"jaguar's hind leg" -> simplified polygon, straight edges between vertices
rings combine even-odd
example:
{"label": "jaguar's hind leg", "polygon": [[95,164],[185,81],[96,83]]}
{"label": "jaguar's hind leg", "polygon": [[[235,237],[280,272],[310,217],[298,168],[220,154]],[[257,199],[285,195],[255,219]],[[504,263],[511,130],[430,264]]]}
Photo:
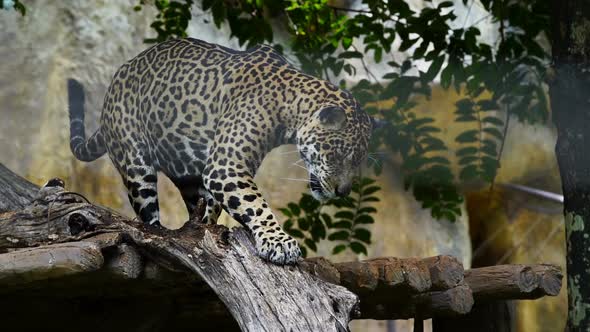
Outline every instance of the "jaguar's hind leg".
{"label": "jaguar's hind leg", "polygon": [[129,200],[137,216],[145,223],[156,226],[160,226],[159,209],[157,191],[157,174],[154,167],[146,165],[145,158],[139,157],[128,158],[124,171],[122,173],[123,181],[127,188]]}
{"label": "jaguar's hind leg", "polygon": [[198,202],[202,195],[200,195],[199,189],[202,185],[202,178],[199,176],[185,176],[177,178],[171,178],[172,182],[173,182],[180,192],[186,207],[189,215],[189,219],[193,219],[199,217],[197,214],[201,211],[197,211],[198,207]]}

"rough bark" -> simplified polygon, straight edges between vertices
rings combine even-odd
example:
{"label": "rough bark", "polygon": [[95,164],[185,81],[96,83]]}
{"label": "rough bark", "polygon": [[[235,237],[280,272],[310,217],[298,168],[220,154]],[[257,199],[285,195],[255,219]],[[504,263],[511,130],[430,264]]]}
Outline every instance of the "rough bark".
{"label": "rough bark", "polygon": [[0,162],[0,188],[3,188],[0,191],[0,213],[12,210],[21,209],[23,208],[31,202],[36,194],[39,188],[33,184],[15,174],[3,165]]}
{"label": "rough bark", "polygon": [[558,133],[556,152],[562,182],[566,235],[568,296],[568,315],[567,328],[571,331],[587,331],[590,327],[590,257],[585,254],[590,246],[590,155],[588,151],[588,128],[590,128],[590,101],[587,96],[590,89],[590,6],[587,2],[575,0],[553,0],[552,37],[553,77],[550,83],[550,91],[552,114]]}
{"label": "rough bark", "polygon": [[[296,331],[338,331],[347,330],[351,316],[357,309],[357,297],[343,287],[328,283],[307,273],[297,266],[281,267],[265,263],[256,255],[251,238],[242,228],[230,233],[224,226],[193,227],[189,225],[177,232],[164,230],[157,231],[145,229],[105,209],[86,203],[79,196],[66,192],[59,187],[43,187],[32,204],[17,212],[6,212],[0,216],[0,222],[3,240],[0,246],[5,249],[62,243],[57,249],[69,242],[84,240],[100,234],[120,233],[125,242],[136,246],[148,257],[153,257],[155,261],[176,270],[190,271],[201,277],[224,303],[242,330],[247,331],[277,331],[281,330]],[[134,277],[133,269],[122,269],[111,263],[106,269],[119,270],[118,274]],[[84,257],[77,257],[78,261],[70,262],[70,268],[84,270]],[[50,262],[48,266],[40,265],[48,271],[40,276],[48,277],[57,269]],[[2,255],[26,255],[26,252],[17,251]],[[14,257],[6,257],[10,262],[14,262]],[[96,267],[90,263],[86,270]],[[113,241],[103,235],[102,240]]]}
{"label": "rough bark", "polygon": [[9,285],[27,283],[38,280],[44,280],[55,277],[64,277],[73,274],[84,272],[96,271],[102,267],[104,260],[99,247],[95,244],[90,242],[72,242],[21,250],[1,255],[0,256],[0,283],[4,285]]}

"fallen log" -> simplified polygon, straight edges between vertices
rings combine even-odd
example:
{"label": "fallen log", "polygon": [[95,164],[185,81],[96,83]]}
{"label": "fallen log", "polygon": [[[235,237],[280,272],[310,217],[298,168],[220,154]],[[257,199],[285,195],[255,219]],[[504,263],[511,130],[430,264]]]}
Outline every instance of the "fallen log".
{"label": "fallen log", "polygon": [[29,283],[38,280],[44,280],[56,277],[62,277],[78,273],[96,271],[102,267],[104,260],[100,249],[96,244],[88,242],[72,242],[34,248],[20,250],[0,255],[0,284],[7,286]]}
{"label": "fallen log", "polygon": [[477,301],[520,299],[536,299],[545,296],[554,296],[558,295],[561,288],[563,275],[560,269],[556,265],[543,264],[538,265],[499,265],[472,269],[465,272],[465,281],[471,288]]}
{"label": "fallen log", "polygon": [[[78,195],[64,191],[57,180],[57,185],[43,187],[33,202],[21,210],[0,214],[0,247],[5,251],[41,245],[52,245],[80,241],[100,234],[119,233],[126,243],[136,246],[145,256],[174,270],[190,271],[204,280],[223,302],[242,330],[337,331],[347,330],[351,316],[358,308],[357,297],[343,287],[328,283],[307,273],[297,266],[281,267],[264,262],[256,255],[252,240],[243,228],[231,233],[223,226],[214,225],[207,227],[183,227],[181,231],[153,230],[125,219],[106,209],[88,203]],[[132,276],[135,272],[125,271]],[[110,269],[117,269],[113,264]]]}

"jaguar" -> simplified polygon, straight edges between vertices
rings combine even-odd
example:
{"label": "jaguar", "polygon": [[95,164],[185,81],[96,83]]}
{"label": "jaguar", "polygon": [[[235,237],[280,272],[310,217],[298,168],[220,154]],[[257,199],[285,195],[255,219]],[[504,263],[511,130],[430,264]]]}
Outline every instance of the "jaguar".
{"label": "jaguar", "polygon": [[296,240],[284,232],[253,179],[265,155],[272,149],[283,144],[295,144],[309,174],[310,191],[315,198],[321,201],[350,194],[353,177],[366,157],[373,125],[372,120],[349,91],[341,89],[327,81],[303,73],[285,59],[279,52],[267,45],[258,45],[243,52],[192,38],[168,40],[152,46],[124,64],[116,71],[104,97],[99,129],[88,138],[85,134],[84,116],[85,96],[83,85],[75,79],[67,79],[70,123],[70,148],[77,159],[88,162],[108,154],[126,186],[130,203],[141,222],[159,227],[160,221],[157,188],[157,172],[162,172],[177,186],[190,216],[195,215],[199,198],[207,203],[202,223],[215,223],[222,210],[252,232],[257,254],[266,260],[279,265],[295,264],[302,254]]}

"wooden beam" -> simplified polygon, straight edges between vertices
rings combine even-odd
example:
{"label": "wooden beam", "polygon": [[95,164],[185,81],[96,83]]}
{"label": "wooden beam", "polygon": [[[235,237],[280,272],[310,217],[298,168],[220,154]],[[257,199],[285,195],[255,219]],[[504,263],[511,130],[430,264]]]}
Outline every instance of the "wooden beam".
{"label": "wooden beam", "polygon": [[95,271],[101,268],[103,264],[103,257],[99,248],[96,244],[88,242],[74,242],[24,249],[4,254],[0,254],[0,284],[6,287],[54,278],[61,278],[75,274],[86,272]]}
{"label": "wooden beam", "polygon": [[515,299],[535,299],[545,296],[557,296],[561,288],[563,275],[560,268],[554,265],[544,264],[539,265],[501,265],[477,268],[465,271],[465,282],[471,287],[476,301],[500,300]]}

